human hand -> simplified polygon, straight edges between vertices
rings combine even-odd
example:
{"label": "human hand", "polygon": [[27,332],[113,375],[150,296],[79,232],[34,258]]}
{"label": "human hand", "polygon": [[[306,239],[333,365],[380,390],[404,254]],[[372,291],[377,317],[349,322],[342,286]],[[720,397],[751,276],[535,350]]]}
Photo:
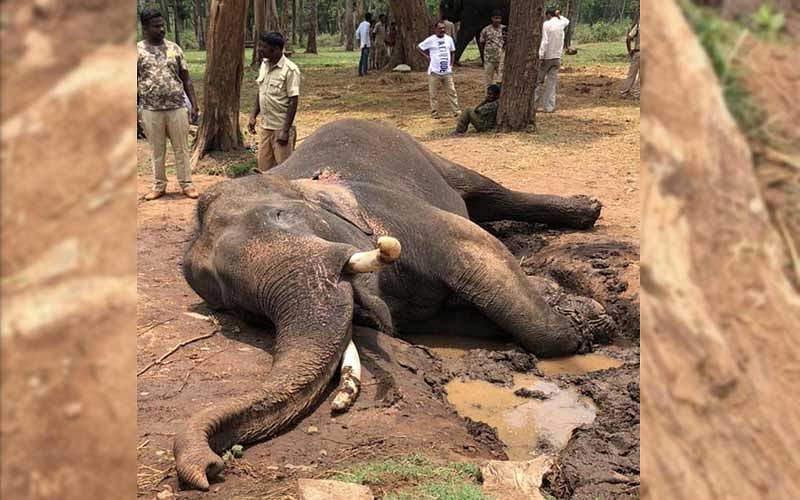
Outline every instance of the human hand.
{"label": "human hand", "polygon": [[192,124],[197,124],[197,123],[199,116],[199,110],[196,106],[191,110],[190,111],[189,116],[191,125]]}
{"label": "human hand", "polygon": [[278,135],[276,139],[276,140],[280,145],[284,145],[288,144],[289,137],[289,133],[288,130],[281,130]]}
{"label": "human hand", "polygon": [[256,132],[256,117],[252,116],[250,118],[247,126],[248,130],[251,134],[255,134]]}

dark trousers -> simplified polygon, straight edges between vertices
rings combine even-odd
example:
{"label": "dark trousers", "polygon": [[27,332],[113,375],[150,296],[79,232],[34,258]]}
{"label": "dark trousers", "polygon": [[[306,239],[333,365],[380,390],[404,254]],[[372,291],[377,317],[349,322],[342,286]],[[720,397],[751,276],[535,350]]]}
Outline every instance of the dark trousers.
{"label": "dark trousers", "polygon": [[361,50],[361,56],[359,64],[359,76],[363,76],[366,75],[368,68],[369,55],[370,47],[363,47]]}

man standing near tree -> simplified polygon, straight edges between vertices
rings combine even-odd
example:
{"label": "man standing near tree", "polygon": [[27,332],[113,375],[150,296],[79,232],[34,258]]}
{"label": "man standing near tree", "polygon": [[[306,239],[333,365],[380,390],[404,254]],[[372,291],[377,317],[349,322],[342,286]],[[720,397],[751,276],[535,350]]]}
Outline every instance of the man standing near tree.
{"label": "man standing near tree", "polygon": [[355,35],[360,44],[361,50],[361,54],[358,71],[359,71],[359,76],[365,76],[367,73],[369,65],[369,55],[371,44],[370,26],[372,17],[371,13],[367,12],[364,16],[364,20],[359,24]]}
{"label": "man standing near tree", "polygon": [[437,91],[440,86],[444,87],[453,115],[458,118],[460,111],[453,76],[452,63],[454,59],[455,44],[452,38],[445,34],[445,24],[440,21],[435,24],[435,34],[427,38],[418,45],[418,49],[429,62],[428,74],[430,105],[433,119],[439,119]]}
{"label": "man standing near tree", "polygon": [[285,161],[293,152],[296,140],[296,130],[294,123],[300,92],[300,72],[298,67],[283,54],[284,37],[279,32],[262,32],[259,38],[259,56],[262,61],[257,79],[259,90],[248,125],[248,130],[255,135],[258,114],[262,116],[261,124],[258,128],[258,151],[257,158],[259,170],[265,171]]}
{"label": "man standing near tree", "polygon": [[639,75],[639,85],[634,87],[639,73],[640,59],[640,23],[639,25],[638,15],[636,21],[626,36],[626,47],[631,61],[627,78],[620,93],[621,96],[627,96],[633,91],[633,96],[639,99],[641,79]]}
{"label": "man standing near tree", "polygon": [[539,101],[543,100],[543,112],[551,113],[555,111],[556,101],[556,94],[559,68],[564,46],[564,31],[569,23],[568,19],[561,16],[559,9],[547,9],[546,14],[547,20],[543,25],[541,42],[539,52],[540,63],[535,94],[535,104],[538,105]]}
{"label": "man standing near tree", "polygon": [[487,87],[492,84],[502,82],[502,67],[504,56],[504,36],[503,31],[505,26],[501,24],[502,18],[502,13],[498,10],[492,11],[491,24],[484,27],[479,36],[479,47],[484,57],[485,83]]}
{"label": "man standing near tree", "polygon": [[[195,94],[184,55],[180,47],[174,43],[165,39],[165,22],[161,13],[151,9],[144,9],[139,16],[145,39],[137,43],[137,92],[142,111],[142,121],[147,139],[151,146],[154,183],[150,192],[145,195],[145,200],[154,200],[164,195],[167,185],[165,160],[167,137],[172,145],[174,153],[178,180],[184,195],[190,198],[197,198],[199,193],[192,183],[188,151],[188,141],[189,119],[196,123],[198,112]],[[189,101],[189,113],[185,107],[184,92]]]}

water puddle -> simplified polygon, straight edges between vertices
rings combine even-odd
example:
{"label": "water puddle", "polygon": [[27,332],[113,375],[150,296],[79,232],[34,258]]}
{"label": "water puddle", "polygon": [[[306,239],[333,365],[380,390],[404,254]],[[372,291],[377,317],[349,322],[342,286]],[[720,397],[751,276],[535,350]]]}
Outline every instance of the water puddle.
{"label": "water puddle", "polygon": [[541,359],[538,361],[537,366],[543,374],[550,376],[561,374],[573,374],[577,375],[610,368],[616,368],[622,366],[622,362],[605,355],[593,353],[569,356],[559,358]]}
{"label": "water puddle", "polygon": [[[539,441],[547,442],[557,450],[565,446],[573,430],[578,426],[592,422],[596,415],[596,408],[590,400],[579,395],[575,389],[561,389],[555,384],[532,375],[519,374],[514,376],[514,388],[506,388],[483,381],[452,381],[447,385],[448,399],[462,416],[467,416],[496,428],[500,439],[506,444],[508,457],[512,460],[531,459]],[[514,391],[521,388],[541,392],[545,399],[525,398],[515,395]]]}

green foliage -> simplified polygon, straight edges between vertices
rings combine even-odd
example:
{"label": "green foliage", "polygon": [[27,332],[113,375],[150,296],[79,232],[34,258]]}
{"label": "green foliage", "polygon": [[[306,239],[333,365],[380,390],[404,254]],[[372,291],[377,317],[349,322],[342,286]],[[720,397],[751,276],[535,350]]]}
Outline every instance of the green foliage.
{"label": "green foliage", "polygon": [[574,28],[573,39],[574,43],[587,43],[617,41],[624,41],[627,33],[633,24],[632,19],[623,19],[625,20],[611,22],[599,21],[591,25],[583,24],[579,24]]}
{"label": "green foliage", "polygon": [[334,475],[332,479],[353,483],[389,487],[398,486],[397,490],[384,497],[388,500],[489,500],[481,491],[477,485],[481,479],[480,469],[474,464],[454,462],[440,465],[419,454],[414,454],[405,457],[355,465]]}
{"label": "green foliage", "polygon": [[765,2],[751,18],[754,28],[756,34],[770,42],[774,42],[778,41],[780,35],[786,24],[785,14],[773,10],[770,4]]}
{"label": "green foliage", "polygon": [[748,35],[747,29],[737,23],[723,20],[712,10],[695,6],[687,0],[682,0],[681,5],[688,21],[708,55],[723,91],[727,107],[744,133],[752,139],[764,140],[763,129],[765,118],[763,110],[758,107],[744,83],[743,69],[736,63],[735,56],[742,39]]}
{"label": "green foliage", "polygon": [[[257,168],[257,161],[255,157],[248,160],[240,163],[232,163],[225,166],[225,172],[228,177],[235,178],[250,174],[253,169]],[[237,450],[232,450],[232,454],[235,458],[237,454]]]}

